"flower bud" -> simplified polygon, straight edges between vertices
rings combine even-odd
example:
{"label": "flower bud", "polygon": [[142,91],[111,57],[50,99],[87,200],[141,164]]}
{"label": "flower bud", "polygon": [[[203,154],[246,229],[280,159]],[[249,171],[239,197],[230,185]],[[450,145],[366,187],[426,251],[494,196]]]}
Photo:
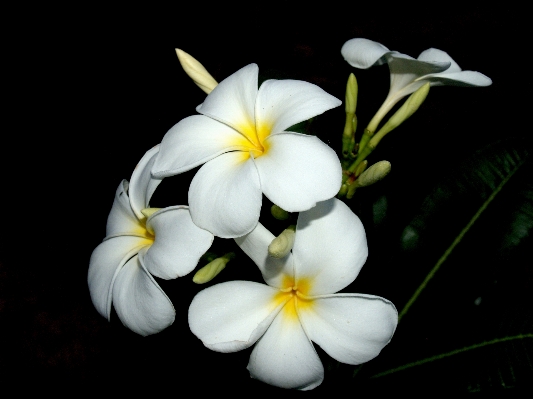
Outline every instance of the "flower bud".
{"label": "flower bud", "polygon": [[294,244],[295,236],[295,225],[291,225],[286,229],[277,237],[271,242],[268,248],[269,255],[275,258],[282,258],[288,255],[292,248]]}
{"label": "flower bud", "polygon": [[429,92],[430,84],[426,83],[413,93],[409,97],[404,103],[376,134],[373,138],[378,141],[385,135],[397,127],[417,111],[426,98]]}
{"label": "flower bud", "polygon": [[391,170],[391,165],[389,161],[384,160],[376,163],[371,166],[367,169],[359,176],[355,182],[358,187],[362,187],[371,185],[384,178]]}
{"label": "flower bud", "polygon": [[357,81],[354,74],[351,73],[347,82],[345,98],[345,108],[346,116],[345,125],[342,138],[342,151],[344,158],[347,158],[354,155],[355,139],[355,134],[357,127],[357,118],[355,114],[356,110],[358,89]]}
{"label": "flower bud", "polygon": [[211,76],[201,63],[187,53],[179,49],[175,49],[179,60],[182,67],[187,74],[194,82],[198,86],[208,95],[218,84],[216,80]]}
{"label": "flower bud", "polygon": [[224,269],[226,265],[235,255],[233,252],[231,252],[223,256],[215,259],[197,271],[193,278],[193,282],[197,284],[202,284],[206,283],[210,281],[215,277]]}
{"label": "flower bud", "polygon": [[285,220],[289,218],[289,212],[286,211],[281,208],[277,205],[273,204],[271,208],[271,213],[273,217],[279,220]]}
{"label": "flower bud", "polygon": [[357,102],[358,90],[358,86],[357,81],[354,74],[351,73],[348,79],[346,88],[345,101],[345,113],[355,114],[356,110]]}

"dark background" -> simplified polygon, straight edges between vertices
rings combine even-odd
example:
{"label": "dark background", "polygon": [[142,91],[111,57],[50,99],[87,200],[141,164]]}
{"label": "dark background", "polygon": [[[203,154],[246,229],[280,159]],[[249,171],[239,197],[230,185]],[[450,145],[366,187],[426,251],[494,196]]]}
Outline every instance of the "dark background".
{"label": "dark background", "polygon": [[[182,71],[174,50],[177,46],[197,58],[219,82],[251,61],[258,64],[262,76],[311,81],[343,101],[347,75],[354,71],[359,83],[358,113],[361,131],[386,96],[390,77],[386,66],[360,71],[345,63],[339,51],[344,42],[355,37],[367,38],[414,57],[431,46],[448,52],[463,69],[482,72],[494,81],[489,88],[434,87],[418,113],[380,143],[370,162],[387,159],[394,165],[387,179],[354,199],[353,208],[366,224],[371,256],[351,291],[380,295],[393,301],[400,310],[428,271],[410,265],[408,256],[393,258],[391,247],[396,249],[404,227],[415,217],[436,182],[449,176],[483,146],[507,138],[528,138],[531,84],[528,68],[532,60],[526,48],[532,33],[526,11],[478,4],[436,11],[394,10],[381,7],[341,6],[333,12],[320,9],[298,14],[281,9],[268,12],[257,7],[244,17],[211,9],[149,13],[142,9],[122,10],[25,10],[13,13],[14,24],[5,37],[8,50],[6,81],[9,105],[6,109],[3,206],[6,219],[0,249],[0,383],[17,385],[21,392],[27,390],[83,392],[89,390],[123,392],[149,390],[154,394],[191,387],[196,393],[216,388],[217,392],[284,392],[249,379],[246,367],[250,350],[234,354],[220,354],[209,351],[187,330],[187,307],[198,288],[191,281],[192,276],[161,284],[177,308],[176,322],[160,334],[143,338],[124,328],[114,313],[110,323],[99,315],[91,304],[86,279],[90,254],[104,237],[106,220],[118,182],[129,178],[137,162],[148,149],[159,143],[167,130],[184,117],[192,115],[205,96]],[[453,297],[475,275],[484,280],[484,270],[450,269],[446,289],[423,302],[435,304],[405,317],[392,341],[372,363],[376,372],[440,353],[432,342],[444,342],[444,352],[476,342],[461,342],[462,330],[445,327],[467,323],[455,309],[471,305],[479,293]],[[355,393],[389,388],[401,392],[433,391],[514,393],[529,390],[533,372],[526,359],[511,377],[483,377],[467,381],[454,373],[432,372],[432,380],[412,373],[374,385],[348,378],[354,369],[327,363],[326,381],[315,392],[327,393],[338,387]],[[498,320],[512,309],[525,324],[520,331],[531,333],[531,316],[520,316],[527,300],[532,277],[530,267],[517,278],[523,285],[510,284],[495,296],[519,295],[489,317]],[[312,129],[339,153],[344,117],[343,105],[318,119]],[[174,177],[163,183],[151,206],[182,204],[186,201],[187,183]],[[240,255],[217,280],[258,277],[253,265]],[[378,201],[387,198],[385,223],[372,213]],[[430,268],[449,243],[445,241],[425,265]],[[525,339],[516,353],[531,353],[531,339]],[[483,267],[475,255],[467,263]],[[478,252],[491,252],[484,244],[479,244]],[[441,369],[454,370],[452,363]],[[488,221],[487,228],[498,228]]]}

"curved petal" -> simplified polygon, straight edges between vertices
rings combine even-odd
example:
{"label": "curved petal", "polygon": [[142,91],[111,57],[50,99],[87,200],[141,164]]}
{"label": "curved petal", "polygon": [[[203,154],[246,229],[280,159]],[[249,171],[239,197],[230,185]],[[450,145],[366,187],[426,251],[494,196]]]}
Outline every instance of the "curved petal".
{"label": "curved petal", "polygon": [[219,83],[205,99],[203,103],[197,108],[198,112],[219,121],[232,127],[238,131],[242,131],[243,125],[247,127],[254,126],[255,121],[254,108],[258,90],[258,73],[259,69],[257,65],[253,63],[242,68]]}
{"label": "curved petal", "polygon": [[106,230],[106,237],[117,235],[129,235],[146,236],[146,230],[132,210],[128,193],[129,184],[127,180],[122,180],[117,189],[112,207],[107,219]]}
{"label": "curved petal", "polygon": [[230,281],[212,286],[201,291],[194,297],[189,308],[188,317],[190,329],[203,343],[207,348],[220,352],[235,352],[249,347],[255,343],[264,333],[289,297],[285,296],[285,301],[280,301],[277,296],[279,290],[266,285],[248,281]]}
{"label": "curved petal", "polygon": [[446,73],[457,72],[461,71],[461,69],[457,63],[445,52],[441,50],[433,48],[428,48],[430,49],[425,50],[419,55],[418,59],[419,61],[434,62],[446,62],[450,63],[450,67],[446,69]]}
{"label": "curved petal", "polygon": [[149,202],[155,190],[162,180],[158,178],[153,178],[151,174],[151,169],[154,163],[160,145],[156,145],[145,153],[135,168],[133,172],[130,180],[128,193],[130,198],[131,208],[139,220],[144,219],[144,215],[140,211],[149,206]]}
{"label": "curved petal", "polygon": [[445,71],[450,67],[451,63],[450,61],[422,61],[400,53],[392,53],[389,58],[389,67],[392,74],[410,74],[418,76],[423,76],[431,73],[435,73]]}
{"label": "curved petal", "polygon": [[486,76],[479,72],[471,71],[460,71],[462,72],[444,73],[429,75],[424,78],[430,82],[431,86],[447,85],[460,86],[470,87],[475,86],[488,86],[492,84],[492,80]]}
{"label": "curved petal", "polygon": [[94,305],[98,312],[109,320],[111,310],[112,298],[112,289],[115,278],[118,272],[129,259],[140,251],[143,247],[151,244],[151,241],[143,238],[131,236],[116,236],[108,239],[97,246],[91,255],[88,272],[88,284],[91,298]]}
{"label": "curved petal", "polygon": [[193,115],[182,120],[172,127],[165,135],[162,140],[159,153],[152,168],[152,175],[160,178],[178,174],[187,171],[204,163],[226,152],[236,150],[243,150],[247,152],[250,144],[241,134],[224,124],[203,115]]}
{"label": "curved petal", "polygon": [[120,319],[125,326],[135,332],[143,336],[157,333],[164,329],[172,324],[175,318],[175,310],[170,300],[144,266],[142,262],[142,252],[139,255],[132,258],[125,264],[118,274],[113,289],[113,300],[115,309]]}
{"label": "curved petal", "polygon": [[282,132],[291,126],[323,113],[342,104],[340,100],[329,94],[319,87],[313,84],[307,82],[295,80],[267,80],[260,86],[255,107],[256,126],[259,128],[264,127],[273,134]]}
{"label": "curved petal", "polygon": [[[322,363],[311,342],[307,336],[300,322],[287,322],[283,314],[279,314],[274,320],[266,332],[256,344],[250,356],[249,363],[247,367],[252,377],[268,384],[283,388],[291,389],[310,390],[320,385],[324,377],[324,371]],[[285,306],[292,306],[293,300]]]}
{"label": "curved petal", "polygon": [[[391,75],[390,93],[396,93],[411,85],[411,83],[418,79],[424,79],[426,75],[441,72],[449,68],[451,64],[450,62],[430,62],[417,60],[407,56],[401,55],[403,56],[391,56],[389,64]],[[410,94],[419,88],[414,86],[402,93],[402,97]]]}
{"label": "curved petal", "polygon": [[147,225],[153,229],[155,237],[154,243],[148,249],[144,259],[144,263],[148,271],[159,278],[172,279],[183,276],[191,272],[197,265],[200,258],[210,247],[214,238],[212,234],[200,228],[193,223],[187,206],[173,206],[157,211],[147,221]]}
{"label": "curved petal", "polygon": [[341,53],[345,60],[351,65],[357,68],[366,69],[374,65],[379,65],[386,62],[385,55],[391,51],[388,48],[377,42],[362,38],[354,38],[345,42],[341,49]]}
{"label": "curved petal", "polygon": [[321,347],[327,353],[339,362],[355,365],[369,361],[378,355],[384,346],[388,344],[392,337],[398,323],[398,314],[395,307],[390,301],[377,296],[358,294],[336,294],[329,296],[315,299],[312,306],[307,306],[302,309],[298,309],[298,315],[310,339]]}
{"label": "curved petal", "polygon": [[248,233],[255,227],[259,218],[262,200],[259,176],[253,162],[247,153],[239,152],[231,152],[219,156],[202,166],[198,171],[192,181],[189,190],[189,202],[192,219],[195,224],[219,237],[226,238],[238,237]]}
{"label": "curved petal", "polygon": [[260,177],[262,191],[272,202],[289,212],[300,212],[311,208],[318,202],[331,198],[337,194],[342,182],[342,169],[338,157],[334,151],[317,137],[288,132],[267,137],[266,141],[268,150],[262,155],[254,160]]}
{"label": "curved petal", "polygon": [[296,281],[303,278],[313,281],[305,295],[315,295],[332,294],[344,288],[354,281],[367,258],[368,250],[365,232],[361,221],[350,209],[346,204],[335,198],[318,203],[316,207],[299,214],[295,236],[295,241],[293,249],[294,265]]}
{"label": "curved petal", "polygon": [[275,236],[259,222],[256,227],[249,233],[243,236],[234,239],[237,244],[255,263],[259,268],[266,283],[272,287],[283,288],[283,279],[285,275],[293,276],[293,264],[292,253],[281,259],[269,256],[268,251],[268,247]]}

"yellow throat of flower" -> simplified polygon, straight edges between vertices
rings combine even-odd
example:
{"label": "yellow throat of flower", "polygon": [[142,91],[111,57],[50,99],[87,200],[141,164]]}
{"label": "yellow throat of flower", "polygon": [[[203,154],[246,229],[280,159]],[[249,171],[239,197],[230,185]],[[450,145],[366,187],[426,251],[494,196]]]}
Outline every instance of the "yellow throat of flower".
{"label": "yellow throat of flower", "polygon": [[144,216],[143,218],[138,220],[138,224],[135,233],[140,236],[144,237],[152,243],[155,239],[155,234],[152,228],[146,224],[148,218],[154,213],[162,208],[145,208],[140,211]]}
{"label": "yellow throat of flower", "polygon": [[269,149],[265,140],[271,133],[271,125],[266,123],[260,123],[256,124],[252,122],[248,122],[238,127],[237,129],[242,136],[234,144],[248,149],[246,158],[248,158],[250,153],[251,153],[255,159],[261,156]]}
{"label": "yellow throat of flower", "polygon": [[300,278],[296,280],[292,277],[286,275],[283,280],[282,287],[280,288],[280,292],[275,295],[274,301],[277,306],[282,302],[286,302],[281,312],[284,319],[289,322],[299,322],[298,312],[309,308],[313,306],[314,300],[308,295],[312,285],[312,280],[309,278]]}

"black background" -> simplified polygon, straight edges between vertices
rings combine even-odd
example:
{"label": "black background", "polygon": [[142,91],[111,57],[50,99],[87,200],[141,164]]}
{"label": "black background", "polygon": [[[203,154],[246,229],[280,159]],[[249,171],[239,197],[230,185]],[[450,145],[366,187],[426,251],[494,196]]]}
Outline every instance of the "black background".
{"label": "black background", "polygon": [[[183,72],[174,51],[177,46],[197,58],[219,82],[250,62],[258,63],[261,75],[310,81],[343,101],[347,75],[354,71],[359,81],[358,115],[362,124],[367,123],[386,95],[389,77],[387,66],[360,71],[350,67],[339,53],[344,41],[362,36],[414,57],[431,46],[448,52],[463,69],[480,71],[494,81],[488,88],[434,87],[421,109],[398,133],[384,139],[374,160],[389,159],[394,169],[380,189],[398,192],[391,215],[400,225],[416,211],[433,180],[441,177],[483,143],[499,137],[527,134],[529,127],[531,80],[529,76],[531,57],[527,50],[531,32],[526,11],[479,4],[439,10],[388,9],[384,6],[362,7],[353,2],[333,10],[317,9],[295,14],[284,9],[266,10],[256,6],[243,14],[202,7],[173,11],[134,9],[17,10],[6,16],[12,24],[5,36],[7,50],[6,97],[3,164],[4,186],[2,200],[6,223],[2,233],[0,268],[0,381],[4,384],[16,383],[21,392],[28,390],[123,392],[150,390],[153,395],[169,391],[178,396],[186,387],[196,392],[215,389],[219,392],[284,392],[249,379],[246,367],[249,351],[233,354],[220,354],[209,351],[189,332],[186,319],[188,305],[197,288],[191,281],[192,275],[176,281],[160,282],[177,309],[176,323],[158,335],[142,338],[123,327],[115,314],[109,323],[91,305],[86,279],[90,254],[105,236],[105,223],[118,183],[129,178],[137,162],[148,149],[159,143],[167,130],[184,117],[194,114],[205,95]],[[401,308],[419,281],[404,290],[394,286],[395,272],[385,273],[362,272],[356,288],[361,292],[384,296]],[[343,107],[338,107],[316,123],[317,134],[338,152],[344,121]],[[186,202],[187,184],[171,178],[154,197],[153,206],[164,206]],[[257,277],[254,266],[241,258],[224,272],[223,279]],[[379,231],[369,230],[370,265],[387,249],[379,244]],[[325,383],[314,391],[324,393],[343,384],[327,373]],[[356,395],[359,387],[354,382],[350,389]]]}

